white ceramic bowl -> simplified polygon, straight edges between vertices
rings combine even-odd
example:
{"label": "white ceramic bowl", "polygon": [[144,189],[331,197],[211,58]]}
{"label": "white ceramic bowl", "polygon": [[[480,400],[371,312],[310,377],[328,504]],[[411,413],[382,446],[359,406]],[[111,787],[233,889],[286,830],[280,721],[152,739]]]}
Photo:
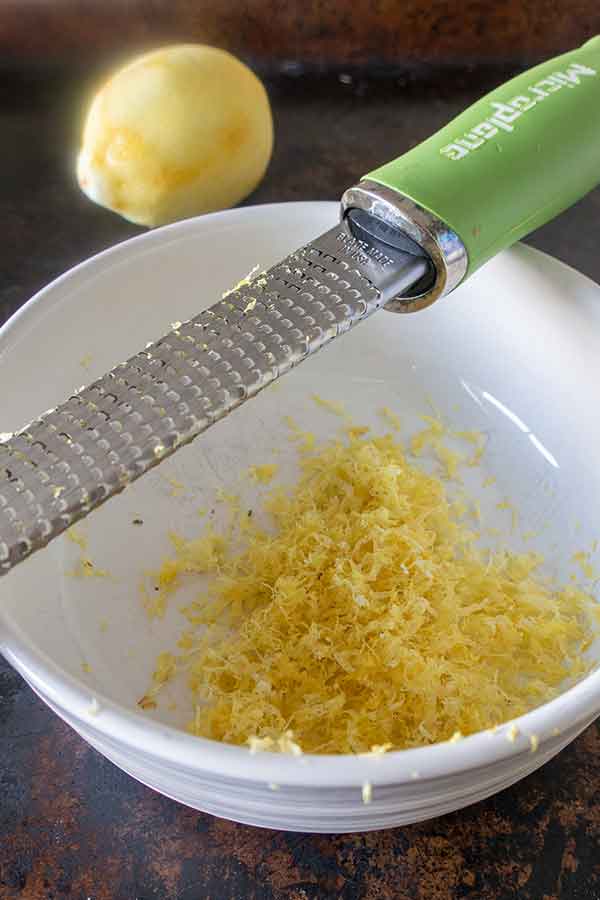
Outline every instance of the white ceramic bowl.
{"label": "white ceramic bowl", "polygon": [[[238,821],[284,829],[335,832],[384,828],[436,816],[488,796],[533,771],[575,737],[600,712],[600,671],[516,723],[521,733],[514,743],[507,739],[508,726],[455,743],[391,753],[382,758],[252,755],[245,749],[194,738],[180,729],[190,715],[184,687],[175,685],[167,699],[179,702],[176,710],[140,711],[135,702],[145,691],[157,651],[171,647],[183,624],[175,602],[163,622],[148,623],[137,593],[141,575],[167,552],[169,527],[192,535],[201,529],[197,508],[209,504],[219,486],[233,486],[241,468],[280,447],[282,466],[293,466],[280,415],[286,411],[324,436],[340,423],[305,399],[315,390],[327,398],[344,401],[356,420],[376,423],[376,409],[386,404],[398,411],[409,432],[431,402],[454,422],[483,431],[489,439],[484,466],[497,477],[497,487],[481,494],[486,519],[507,528],[509,515],[495,507],[506,495],[519,503],[520,529],[541,530],[532,545],[548,556],[550,570],[566,576],[574,548],[587,547],[600,533],[600,468],[595,461],[600,435],[596,388],[600,381],[600,289],[582,276],[538,252],[519,245],[489,264],[462,288],[423,312],[404,317],[382,312],[286,377],[278,391],[268,390],[83,523],[94,562],[111,572],[106,579],[78,579],[67,574],[80,550],[62,538],[0,581],[0,649],[40,696],[100,752],[137,779],[190,806]],[[122,244],[73,269],[34,297],[0,333],[0,378],[1,430],[14,430],[82,384],[211,302],[257,263],[264,267],[334,223],[338,213],[333,203],[300,203],[241,209],[176,224]],[[363,805],[360,789],[366,780],[374,786],[372,803]],[[175,498],[167,476],[186,484],[184,494]],[[482,472],[472,472],[470,488],[479,491]],[[539,737],[538,752],[531,752],[529,735]],[[144,527],[130,527],[136,514],[144,518]]]}

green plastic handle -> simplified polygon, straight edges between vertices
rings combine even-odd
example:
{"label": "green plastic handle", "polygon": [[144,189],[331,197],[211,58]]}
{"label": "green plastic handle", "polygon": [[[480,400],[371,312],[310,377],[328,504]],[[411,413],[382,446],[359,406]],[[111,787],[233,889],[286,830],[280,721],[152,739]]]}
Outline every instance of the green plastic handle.
{"label": "green plastic handle", "polygon": [[449,225],[460,237],[468,253],[468,276],[494,255],[559,214],[600,183],[600,35],[577,49],[537,66],[489,93],[425,142],[364,177],[402,193]]}

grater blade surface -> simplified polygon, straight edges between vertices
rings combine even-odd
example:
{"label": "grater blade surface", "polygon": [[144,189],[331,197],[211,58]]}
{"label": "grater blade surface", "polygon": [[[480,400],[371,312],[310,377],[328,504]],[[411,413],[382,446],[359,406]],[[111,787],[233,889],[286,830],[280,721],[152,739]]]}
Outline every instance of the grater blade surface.
{"label": "grater blade surface", "polygon": [[383,306],[391,294],[415,283],[425,272],[425,259],[388,247],[383,249],[354,236],[347,219],[246,284],[242,283],[209,308],[167,334],[36,420],[0,445],[0,574],[3,574],[185,444],[310,355]]}

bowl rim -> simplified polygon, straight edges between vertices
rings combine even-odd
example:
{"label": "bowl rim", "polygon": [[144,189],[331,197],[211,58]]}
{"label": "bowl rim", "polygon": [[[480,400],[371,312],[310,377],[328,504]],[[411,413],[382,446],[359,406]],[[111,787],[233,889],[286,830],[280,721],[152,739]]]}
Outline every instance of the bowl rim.
{"label": "bowl rim", "polygon": [[[20,627],[3,619],[0,609],[0,651],[41,697],[50,701],[66,721],[94,734],[99,740],[108,739],[174,767],[221,778],[295,786],[330,788],[356,787],[368,780],[375,785],[394,784],[421,784],[483,769],[538,750],[542,755],[550,742],[556,748],[566,741],[563,735],[585,727],[600,711],[600,667],[554,699],[496,728],[460,739],[376,756],[343,754],[329,755],[306,754],[298,757],[276,753],[253,753],[247,748],[201,738],[144,716],[143,712],[126,707],[96,691],[63,668],[34,644]],[[248,206],[188,219],[138,235],[106,249],[66,271],[33,295],[0,329],[0,354],[18,343],[41,316],[45,317],[65,298],[64,288],[70,289],[100,275],[105,268],[156,245],[186,238],[192,232],[201,233],[217,224],[263,223],[267,229],[271,220],[294,215],[311,215],[335,218],[340,204],[327,201],[301,201]],[[574,280],[585,282],[600,294],[600,287],[585,275],[535,249],[521,245],[504,252],[526,254],[547,266],[559,267]],[[532,747],[531,737],[539,739],[538,748]],[[99,712],[92,706],[97,701]]]}

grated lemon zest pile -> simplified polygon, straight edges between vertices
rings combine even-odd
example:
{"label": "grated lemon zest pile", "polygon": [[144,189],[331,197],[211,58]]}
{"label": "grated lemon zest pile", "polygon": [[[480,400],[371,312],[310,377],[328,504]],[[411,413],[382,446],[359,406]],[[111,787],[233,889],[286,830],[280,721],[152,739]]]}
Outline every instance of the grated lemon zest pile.
{"label": "grated lemon zest pile", "polygon": [[[515,718],[552,697],[590,670],[581,653],[597,625],[598,613],[592,598],[574,585],[554,589],[538,575],[539,555],[481,550],[442,480],[411,463],[396,435],[368,436],[345,431],[347,436],[309,449],[300,430],[290,419],[289,425],[300,444],[298,484],[290,490],[272,489],[262,504],[273,520],[274,532],[268,533],[251,524],[244,531],[242,549],[228,549],[227,541],[208,528],[204,536],[190,542],[171,534],[176,554],[152,574],[162,605],[151,604],[151,614],[164,614],[164,604],[184,578],[207,572],[213,576],[207,590],[183,610],[191,626],[180,641],[181,656],[161,654],[154,678],[153,693],[180,668],[186,670],[195,710],[190,732],[221,741],[250,746],[251,752],[379,753],[459,738]],[[419,455],[428,444],[438,454],[444,426],[428,417],[425,430],[411,441],[411,450]],[[514,724],[506,735],[511,742],[519,735]],[[155,703],[149,693],[139,705]]]}

